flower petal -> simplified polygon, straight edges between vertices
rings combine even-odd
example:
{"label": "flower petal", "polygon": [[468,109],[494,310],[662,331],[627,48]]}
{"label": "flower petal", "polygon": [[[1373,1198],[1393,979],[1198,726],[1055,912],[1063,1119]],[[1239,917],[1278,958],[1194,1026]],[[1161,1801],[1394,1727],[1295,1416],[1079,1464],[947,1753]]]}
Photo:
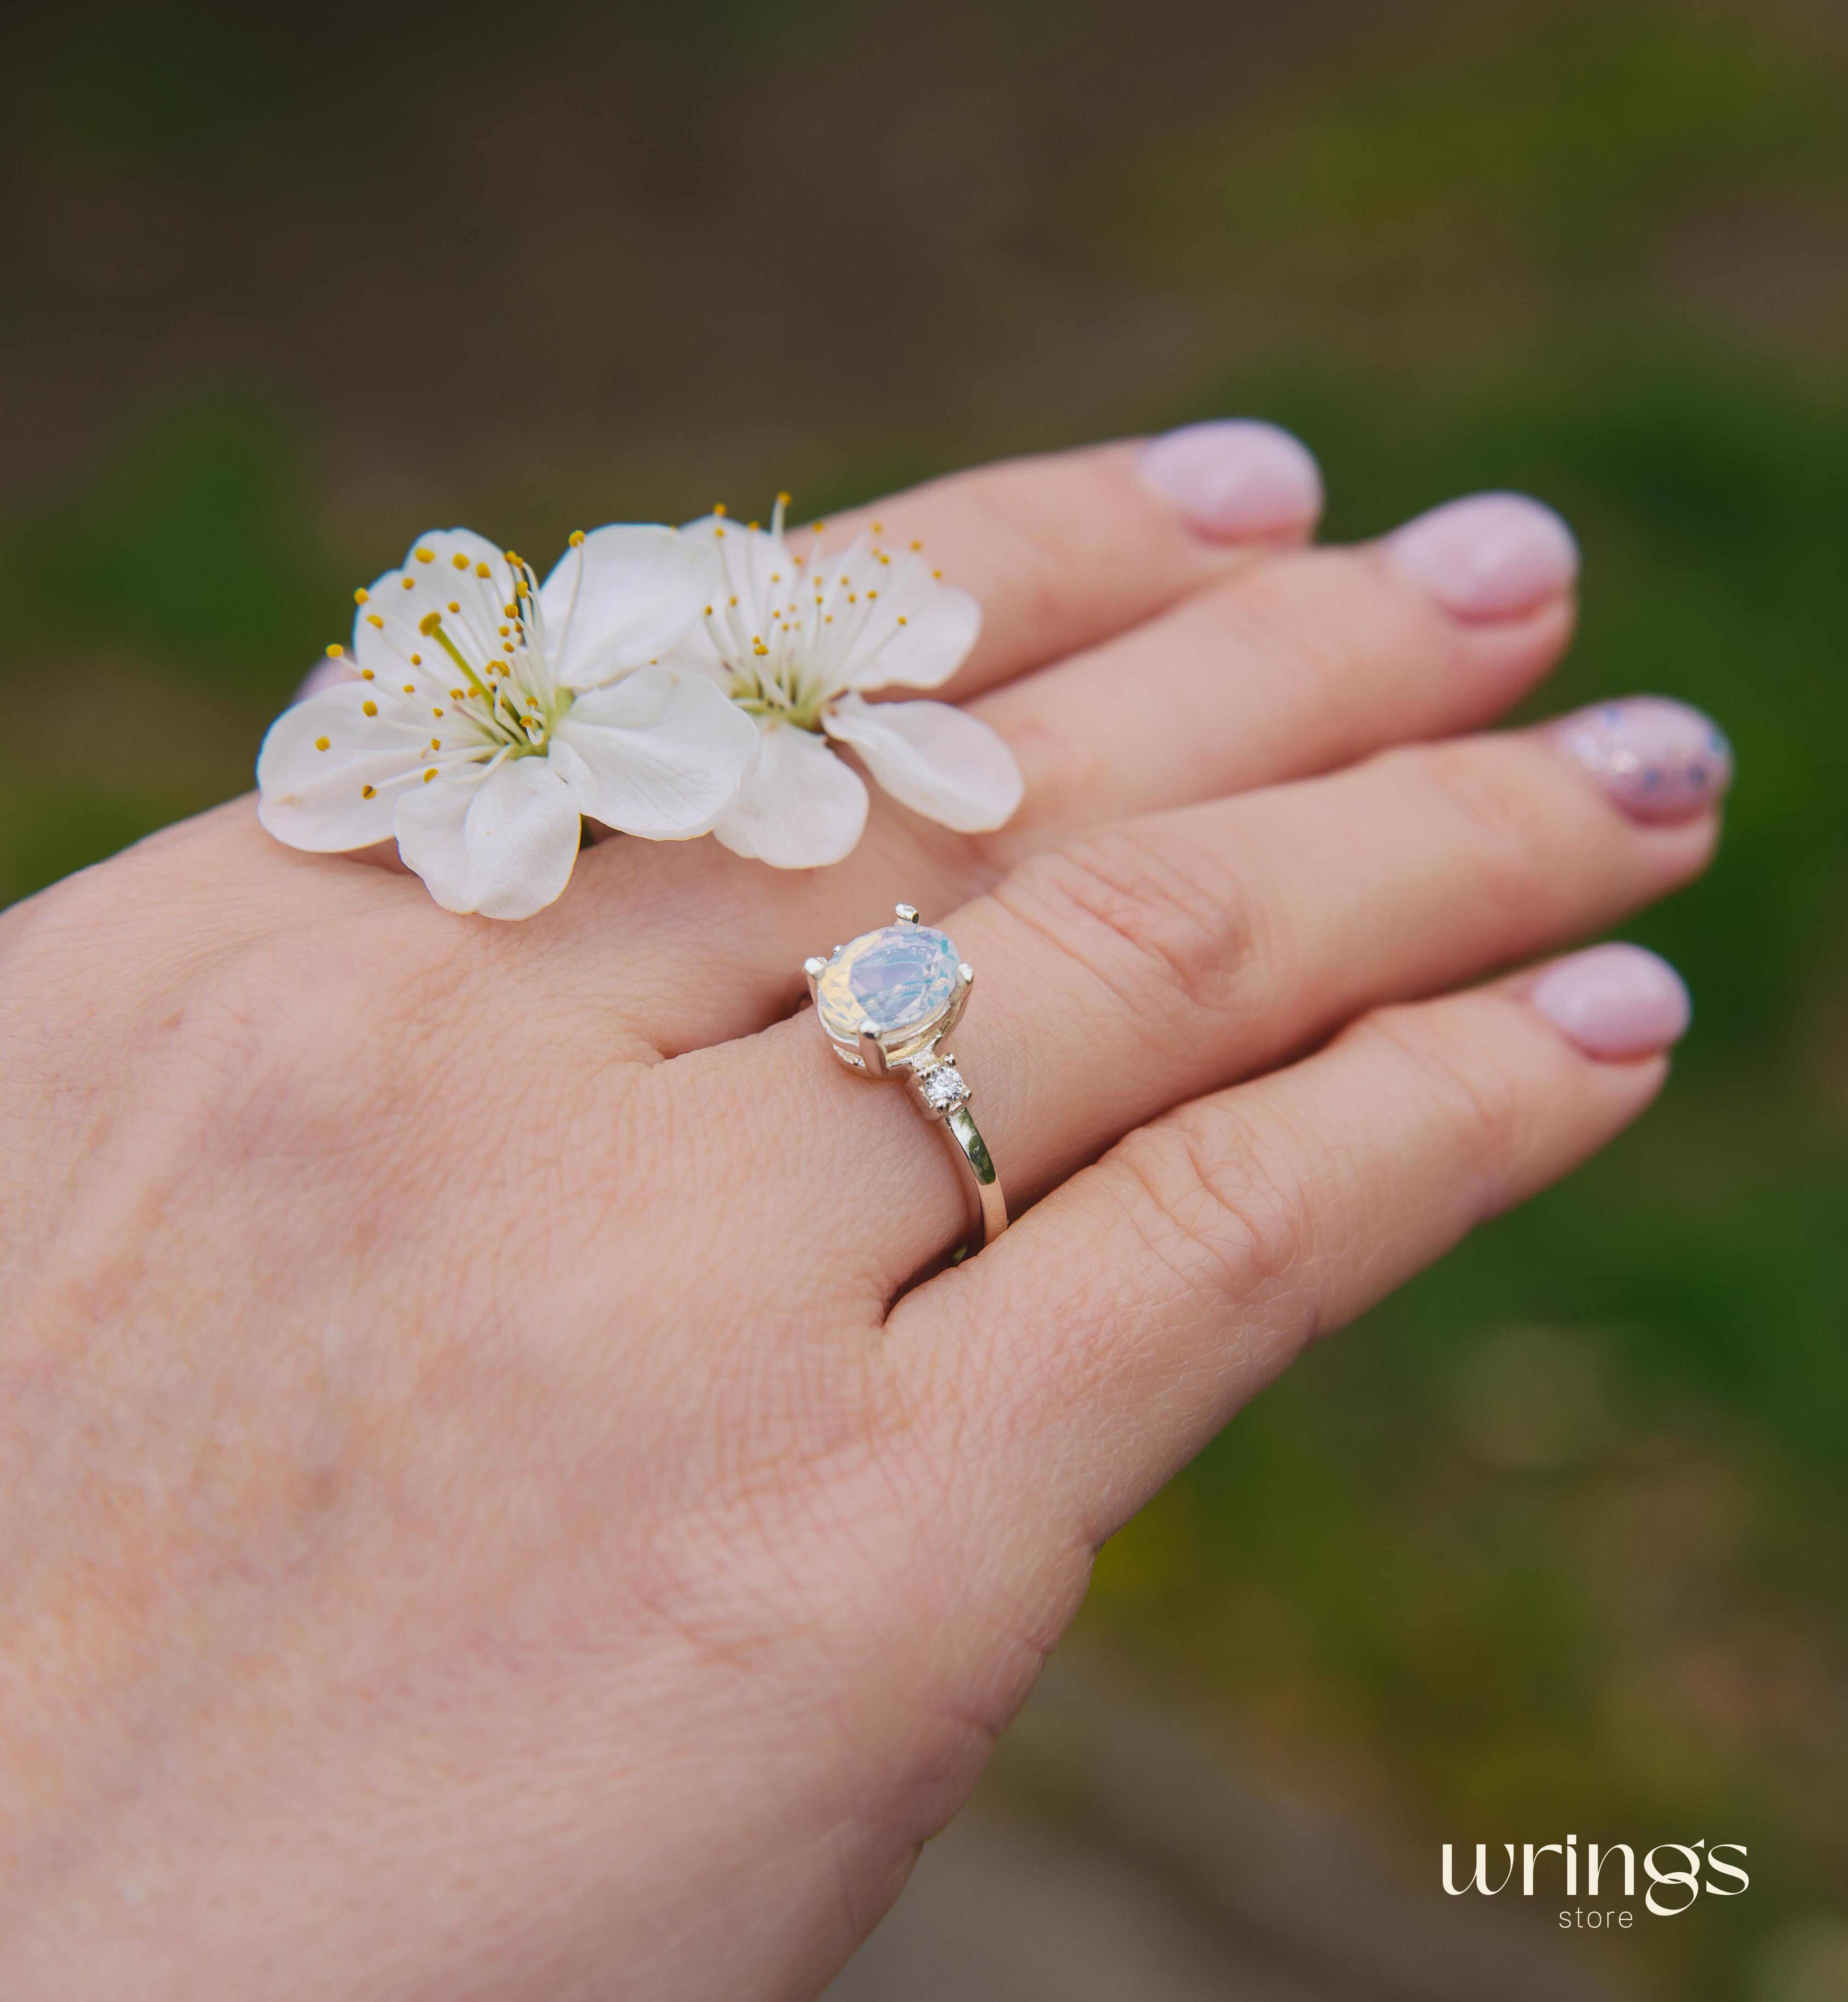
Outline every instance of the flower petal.
{"label": "flower petal", "polygon": [[435,901],[445,909],[508,919],[528,917],[555,901],[569,880],[579,849],[581,816],[570,790],[542,757],[508,759],[482,778],[479,766],[455,768],[401,796],[396,821],[399,851],[406,863],[422,877]]}
{"label": "flower petal", "polygon": [[505,609],[512,601],[512,574],[502,552],[487,539],[467,529],[428,532],[415,540],[401,568],[385,573],[370,587],[355,616],[352,651],[357,668],[385,686],[399,690],[408,682],[427,700],[441,702],[457,678],[453,663],[439,644],[420,630],[423,620],[433,612],[452,630],[466,657],[479,661],[502,651],[501,626],[509,624]]}
{"label": "flower petal", "polygon": [[413,704],[350,681],[308,697],[282,713],[265,736],[257,763],[260,821],[272,835],[296,848],[323,853],[350,850],[390,838],[401,786],[395,783],[423,766],[427,755],[428,726]]}
{"label": "flower petal", "polygon": [[982,629],[982,607],[970,594],[939,581],[923,557],[909,552],[888,556],[870,546],[849,552],[848,560],[831,558],[829,577],[831,604],[852,595],[859,605],[876,593],[839,678],[841,685],[863,689],[894,685],[936,688],[947,680],[968,656]]}
{"label": "flower petal", "polygon": [[710,543],[664,527],[619,524],[597,529],[567,553],[549,576],[539,592],[551,665],[560,682],[574,688],[592,688],[655,660],[701,616],[722,588],[722,568]]}
{"label": "flower petal", "polygon": [[705,833],[735,793],[756,751],[755,726],[702,674],[650,666],[580,696],[553,731],[549,757],[584,813],[610,826],[654,839],[685,839]]}
{"label": "flower petal", "polygon": [[858,775],[830,751],[824,738],[786,723],[771,719],[759,730],[758,760],[713,830],[717,838],[734,853],[782,868],[818,867],[839,861],[853,849],[863,828],[868,807],[867,791]]}
{"label": "flower petal", "polygon": [[928,700],[870,704],[849,695],[836,703],[824,720],[829,735],[853,745],[884,789],[906,807],[961,832],[986,832],[1002,826],[1019,807],[1024,786],[1020,769],[1007,744],[990,726],[954,706]]}

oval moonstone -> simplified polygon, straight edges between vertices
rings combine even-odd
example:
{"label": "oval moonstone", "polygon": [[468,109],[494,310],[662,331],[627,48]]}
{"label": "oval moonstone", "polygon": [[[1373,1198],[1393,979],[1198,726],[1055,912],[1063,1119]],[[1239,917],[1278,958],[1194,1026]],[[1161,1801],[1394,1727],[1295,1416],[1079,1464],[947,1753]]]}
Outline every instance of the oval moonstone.
{"label": "oval moonstone", "polygon": [[865,1027],[884,1035],[920,1027],[947,1006],[956,994],[959,958],[947,935],[932,927],[900,923],[862,935],[839,949],[817,981],[817,1004],[827,1027],[836,1038],[851,1044]]}

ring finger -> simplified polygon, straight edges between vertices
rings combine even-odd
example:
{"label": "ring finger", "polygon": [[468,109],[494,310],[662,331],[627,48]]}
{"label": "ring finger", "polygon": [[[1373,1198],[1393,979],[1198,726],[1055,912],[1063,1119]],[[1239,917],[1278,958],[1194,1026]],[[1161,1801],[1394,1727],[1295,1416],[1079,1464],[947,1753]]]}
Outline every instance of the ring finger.
{"label": "ring finger", "polygon": [[[1600,725],[1403,748],[1341,773],[1122,824],[1031,859],[946,923],[958,949],[981,972],[978,1005],[955,1038],[982,1126],[1015,1203],[1030,1200],[1133,1128],[1173,1105],[1285,1060],[1371,1006],[1441,991],[1602,927],[1696,874],[1710,853],[1727,766],[1722,750],[1699,748],[1703,720],[1678,710],[1683,745],[1679,818],[1664,820],[1634,786],[1634,759],[1621,754],[1623,710]],[[715,1084],[773,1114],[762,1130],[785,1173],[800,1160],[805,1202],[838,1220],[837,1236],[869,1247],[868,1277],[895,1285],[954,1240],[965,1221],[963,1193],[901,1091],[870,1087],[834,1063],[813,1022],[798,1017],[701,1059]],[[748,1182],[776,1202],[789,1184],[769,1157]],[[1661,705],[1637,703],[1633,735],[1661,732]]]}

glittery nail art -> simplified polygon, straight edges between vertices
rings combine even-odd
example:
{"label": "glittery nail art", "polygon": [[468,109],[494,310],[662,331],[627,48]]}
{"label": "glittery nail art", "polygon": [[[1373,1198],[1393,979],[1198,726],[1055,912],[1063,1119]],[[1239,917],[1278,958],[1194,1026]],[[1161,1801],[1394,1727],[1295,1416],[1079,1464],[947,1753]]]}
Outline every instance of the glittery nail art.
{"label": "glittery nail art", "polygon": [[1621,808],[1636,819],[1666,821],[1690,817],[1724,797],[1734,775],[1732,752],[1726,738],[1707,716],[1688,706],[1665,698],[1644,696],[1600,704],[1569,716],[1553,727],[1555,740],[1587,769]]}

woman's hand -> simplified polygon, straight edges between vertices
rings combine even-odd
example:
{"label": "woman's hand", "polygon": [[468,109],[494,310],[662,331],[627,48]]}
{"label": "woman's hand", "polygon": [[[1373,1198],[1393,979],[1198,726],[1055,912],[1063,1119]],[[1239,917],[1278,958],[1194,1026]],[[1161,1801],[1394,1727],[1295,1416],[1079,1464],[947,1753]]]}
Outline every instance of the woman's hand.
{"label": "woman's hand", "polygon": [[[799,1997],[818,1989],[895,1896],[919,1843],[953,1814],[1079,1599],[1096,1547],[1298,1351],[1608,1141],[1654,1096],[1686,1002],[1668,969],[1627,947],[1501,978],[1672,891],[1707,861],[1728,761],[1702,720],[1660,703],[1592,712],[1571,729],[1478,735],[1547,670],[1571,626],[1572,544],[1545,510],[1504,497],[1459,503],[1365,549],[1306,550],[1317,483],[1300,448],[1262,427],[1231,425],[979,472],[898,498],[880,511],[985,605],[984,637],[953,692],[1007,735],[1027,776],[1025,807],[1000,835],[957,837],[884,802],[848,863],[786,875],[698,843],[600,845],[556,906],[518,926],[445,914],[413,877],[277,846],[245,800],[162,835],[0,919],[0,1152],[7,1312],[0,1357],[0,1990],[11,1998]],[[900,1092],[850,1076],[798,1006],[804,957],[881,923],[903,899],[946,927],[981,979],[956,1045],[1019,1222],[974,1261],[917,1283],[965,1231],[966,1195],[946,1149]]]}

